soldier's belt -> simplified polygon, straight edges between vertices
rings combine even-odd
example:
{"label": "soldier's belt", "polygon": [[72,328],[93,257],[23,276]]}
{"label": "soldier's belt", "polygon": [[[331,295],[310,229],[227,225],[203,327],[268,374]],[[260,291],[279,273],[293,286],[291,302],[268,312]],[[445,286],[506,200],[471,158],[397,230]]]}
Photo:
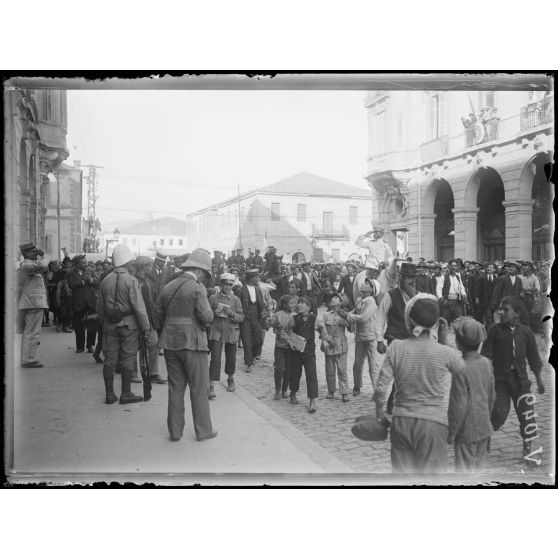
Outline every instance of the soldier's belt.
{"label": "soldier's belt", "polygon": [[175,325],[192,324],[192,319],[188,317],[170,317],[165,319],[165,325]]}

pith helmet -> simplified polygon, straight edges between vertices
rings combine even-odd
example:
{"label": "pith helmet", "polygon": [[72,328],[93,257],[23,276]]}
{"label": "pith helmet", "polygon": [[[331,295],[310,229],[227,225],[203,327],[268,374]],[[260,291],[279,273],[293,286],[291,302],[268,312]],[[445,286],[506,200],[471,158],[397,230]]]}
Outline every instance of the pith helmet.
{"label": "pith helmet", "polygon": [[119,267],[123,266],[135,258],[134,257],[130,249],[127,245],[119,244],[115,246],[112,254],[112,258],[114,267]]}
{"label": "pith helmet", "polygon": [[207,272],[211,272],[211,257],[210,253],[206,249],[198,248],[191,252],[189,256],[179,267],[183,269],[188,268],[196,268],[201,269]]}

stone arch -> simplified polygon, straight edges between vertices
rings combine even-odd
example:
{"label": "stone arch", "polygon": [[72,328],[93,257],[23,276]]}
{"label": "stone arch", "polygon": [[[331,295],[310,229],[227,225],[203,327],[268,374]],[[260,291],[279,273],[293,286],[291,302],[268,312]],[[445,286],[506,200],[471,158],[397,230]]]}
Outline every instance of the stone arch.
{"label": "stone arch", "polygon": [[295,253],[294,253],[292,258],[292,262],[295,263],[300,264],[306,261],[305,255],[303,252],[299,251]]}
{"label": "stone arch", "polygon": [[440,177],[431,181],[425,191],[422,201],[422,237],[423,246],[422,253],[428,257],[442,261],[446,261],[454,257],[454,221],[453,210],[455,205],[453,191],[448,181]]}

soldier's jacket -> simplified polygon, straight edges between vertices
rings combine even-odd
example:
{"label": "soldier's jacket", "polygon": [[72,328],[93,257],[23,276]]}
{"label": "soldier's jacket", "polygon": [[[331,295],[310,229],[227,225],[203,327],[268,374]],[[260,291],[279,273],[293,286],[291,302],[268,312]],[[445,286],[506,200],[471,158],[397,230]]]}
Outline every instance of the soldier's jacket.
{"label": "soldier's jacket", "polygon": [[215,315],[211,323],[209,335],[209,339],[223,342],[237,344],[239,337],[239,325],[244,320],[244,316],[241,303],[237,296],[231,292],[228,296],[221,292],[213,294],[209,298],[209,302],[211,309],[214,313],[219,303],[229,305],[234,313],[234,317],[222,317]]}
{"label": "soldier's jacket", "polygon": [[206,329],[212,322],[214,315],[209,303],[205,286],[196,280],[195,275],[185,272],[180,276],[163,287],[161,294],[157,302],[156,313],[163,328],[159,340],[159,347],[170,350],[179,350],[208,351],[208,346]]}
{"label": "soldier's jacket", "polygon": [[[96,312],[99,318],[103,323],[103,329],[108,331],[120,326],[128,326],[129,329],[146,331],[150,329],[150,326],[144,302],[141,293],[139,284],[136,278],[130,275],[127,269],[123,267],[117,267],[114,271],[106,276],[102,281],[96,303]],[[116,304],[124,314],[123,319],[117,323],[111,323],[106,319],[107,313],[115,306],[115,292],[116,294]]]}
{"label": "soldier's jacket", "polygon": [[31,309],[48,308],[47,295],[46,289],[42,273],[46,271],[47,267],[25,258],[17,272],[18,278],[18,310]]}

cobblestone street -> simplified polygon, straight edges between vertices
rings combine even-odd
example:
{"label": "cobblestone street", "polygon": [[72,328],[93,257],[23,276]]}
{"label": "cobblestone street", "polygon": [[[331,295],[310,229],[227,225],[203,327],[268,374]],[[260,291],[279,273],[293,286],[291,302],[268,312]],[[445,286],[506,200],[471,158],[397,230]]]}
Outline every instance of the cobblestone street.
{"label": "cobblestone street", "polygon": [[[371,400],[373,391],[366,364],[363,376],[363,388],[360,396],[354,397],[350,394],[351,402],[343,403],[338,391],[334,400],[326,400],[325,362],[323,353],[317,348],[317,366],[320,392],[317,411],[313,414],[308,413],[304,372],[298,397],[299,405],[291,405],[288,399],[274,401],[273,361],[274,333],[267,332],[261,360],[257,363],[252,374],[245,374],[241,349],[237,353],[237,384],[282,417],[357,473],[391,473],[389,441],[375,443],[360,441],[351,435],[351,426],[357,416],[374,413],[374,404]],[[533,380],[533,390],[537,398],[535,405],[540,437],[533,445],[533,449],[542,446],[542,465],[537,468],[524,468],[522,456],[522,445],[517,418],[513,406],[505,426],[492,436],[490,462],[492,472],[502,476],[503,481],[507,474],[524,475],[527,482],[552,482],[550,475],[554,467],[554,433],[552,429],[553,405],[555,389],[554,373],[550,365],[546,362],[542,375],[546,390],[543,396],[536,393],[536,385]],[[348,333],[349,346],[348,365],[349,387],[352,387],[352,368],[354,353],[353,335]],[[543,337],[538,334],[537,339],[541,356],[545,355]],[[450,463],[453,463],[453,456],[450,448]]]}

